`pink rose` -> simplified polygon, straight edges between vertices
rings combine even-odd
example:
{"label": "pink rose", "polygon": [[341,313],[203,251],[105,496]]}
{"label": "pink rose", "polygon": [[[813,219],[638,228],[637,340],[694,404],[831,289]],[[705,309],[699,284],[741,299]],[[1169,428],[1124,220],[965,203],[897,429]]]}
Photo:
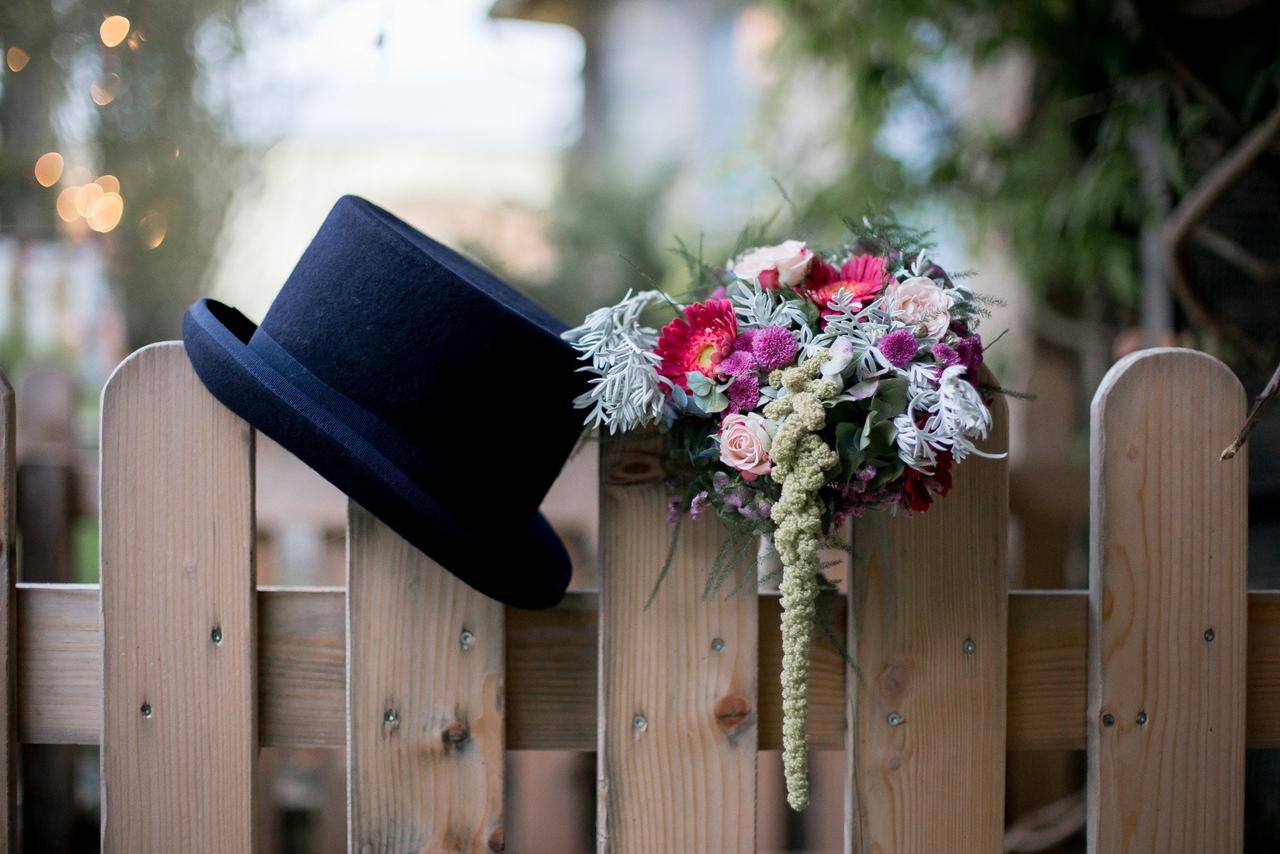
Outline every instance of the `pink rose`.
{"label": "pink rose", "polygon": [[754,248],[742,254],[730,264],[730,271],[741,279],[757,281],[764,289],[775,289],[781,286],[793,287],[802,281],[814,257],[812,250],[807,249],[803,241],[789,240],[777,245]]}
{"label": "pink rose", "polygon": [[915,277],[889,286],[885,293],[885,307],[893,319],[909,326],[922,326],[928,338],[941,339],[950,325],[949,311],[952,305],[952,297],[928,277]]}
{"label": "pink rose", "polygon": [[773,436],[777,428],[777,422],[766,419],[757,412],[751,412],[744,414],[730,414],[723,419],[719,441],[721,451],[720,459],[726,465],[742,472],[745,479],[750,481],[771,471],[772,463],[769,453]]}

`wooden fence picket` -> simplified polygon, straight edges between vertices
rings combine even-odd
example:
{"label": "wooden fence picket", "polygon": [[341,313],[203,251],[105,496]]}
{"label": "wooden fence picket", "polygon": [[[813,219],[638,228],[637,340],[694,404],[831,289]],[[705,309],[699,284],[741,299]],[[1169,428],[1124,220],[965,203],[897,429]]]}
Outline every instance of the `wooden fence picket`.
{"label": "wooden fence picket", "polygon": [[14,391],[6,376],[0,371],[0,728],[0,795],[4,800],[0,807],[0,841],[5,851],[18,851],[16,766],[18,753],[16,724],[18,711],[16,693],[17,652],[16,565],[16,469],[15,438],[16,428]]}
{"label": "wooden fence picket", "polygon": [[1092,510],[1090,566],[1089,850],[1096,852],[1225,852],[1242,850],[1246,663],[1246,462],[1243,454],[1223,463],[1217,455],[1231,440],[1244,415],[1244,392],[1231,370],[1209,355],[1188,350],[1164,349],[1139,352],[1118,362],[1103,380],[1094,399],[1092,415]]}
{"label": "wooden fence picket", "polygon": [[[846,806],[847,850],[858,852],[998,851],[1002,849],[1006,745],[1008,460],[972,457],[956,469],[954,489],[925,513],[907,519],[874,512],[855,522],[853,571],[849,588],[849,650],[857,666],[847,677],[849,727],[846,753],[850,776]],[[1003,453],[1007,448],[1007,407],[1001,396],[992,405],[994,429],[982,448]]]}
{"label": "wooden fence picket", "polygon": [[504,649],[504,607],[462,583],[356,504],[350,502],[348,520],[347,619],[348,835],[349,851],[503,851]]}
{"label": "wooden fence picket", "polygon": [[257,752],[253,470],[253,430],[213,398],[196,377],[180,344],[166,343],[143,348],[121,364],[104,389],[102,413],[102,472],[101,585],[103,693],[102,751],[103,847],[105,852],[170,851],[252,852],[252,784]]}
{"label": "wooden fence picket", "polygon": [[[659,440],[651,439],[605,442],[601,463],[600,538],[601,543],[598,849],[613,852],[744,852],[755,850],[756,802],[758,606],[754,581],[746,591],[726,597],[737,579],[703,601],[705,576],[726,533],[715,517],[684,523],[674,563],[652,606],[644,608],[670,544]],[[747,564],[754,567],[754,548]]]}

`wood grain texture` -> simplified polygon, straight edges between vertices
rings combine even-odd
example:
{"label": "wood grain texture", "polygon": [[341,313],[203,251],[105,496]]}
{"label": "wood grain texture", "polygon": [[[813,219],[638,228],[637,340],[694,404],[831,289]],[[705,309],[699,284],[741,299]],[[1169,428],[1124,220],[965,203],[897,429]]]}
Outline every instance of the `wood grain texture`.
{"label": "wood grain texture", "polygon": [[1242,849],[1246,665],[1246,460],[1218,461],[1219,451],[1230,442],[1244,417],[1244,390],[1226,367],[1208,355],[1188,350],[1162,349],[1139,352],[1120,361],[1105,377],[1092,404],[1092,501],[1090,541],[1090,678],[1088,828],[1090,851],[1230,852]]}
{"label": "wood grain texture", "polygon": [[253,482],[252,430],[211,396],[196,377],[180,343],[144,347],[122,363],[105,386],[102,409],[101,589],[103,660],[103,847],[106,852],[171,851],[252,852],[251,800],[257,750]]}
{"label": "wood grain texture", "polygon": [[[954,489],[926,512],[911,517],[870,514],[854,524],[854,566],[849,587],[849,647],[860,672],[848,679],[849,737],[847,753],[851,783],[847,788],[847,850],[861,852],[1000,851],[1003,841],[1006,729],[1008,460],[972,457],[956,468]],[[1007,412],[1002,396],[993,405],[994,427],[983,449],[1004,452],[1007,448]]]}
{"label": "wood grain texture", "polygon": [[291,747],[346,747],[346,594],[342,588],[304,588],[260,587],[258,591],[260,699],[260,738],[264,745]]}
{"label": "wood grain texture", "polygon": [[5,851],[17,851],[17,722],[18,708],[16,689],[17,658],[16,547],[16,503],[17,499],[15,443],[16,427],[14,393],[7,377],[0,371],[0,729],[0,830],[0,839]]}
{"label": "wood grain texture", "polygon": [[481,852],[503,850],[502,800],[504,733],[503,606],[466,586],[353,502],[348,517],[347,627],[348,811],[349,850],[356,852]]}
{"label": "wood grain texture", "polygon": [[[827,638],[819,634],[811,647],[808,699],[809,710],[808,729],[811,748],[815,750],[843,750],[845,739],[845,690],[847,665],[841,650]],[[782,658],[780,623],[782,610],[780,596],[774,594],[759,596],[759,660],[760,683],[763,687],[759,704],[760,750],[780,750],[782,746],[782,710],[779,684]],[[819,593],[819,614],[830,615],[830,636],[843,640],[846,635],[846,600],[844,595],[835,591]]]}
{"label": "wood grain texture", "polygon": [[1008,750],[1082,750],[1085,743],[1087,688],[1088,593],[1084,590],[1060,591],[1011,591],[1009,599],[1007,744]]}
{"label": "wood grain texture", "polygon": [[[672,568],[649,609],[644,609],[670,542],[659,439],[607,440],[602,448],[600,510],[601,585],[600,600],[600,715],[597,825],[600,852],[751,852],[756,846],[755,784],[757,737],[757,602],[752,594],[701,598],[706,576],[726,532],[714,517],[685,524]],[[717,652],[711,645],[717,637],[724,645]],[[775,691],[776,674],[765,690]]]}
{"label": "wood grain texture", "polygon": [[542,611],[506,610],[506,692],[513,701],[507,704],[506,735],[508,749],[595,751],[597,746],[598,654],[598,601],[595,593],[570,593],[557,608]]}

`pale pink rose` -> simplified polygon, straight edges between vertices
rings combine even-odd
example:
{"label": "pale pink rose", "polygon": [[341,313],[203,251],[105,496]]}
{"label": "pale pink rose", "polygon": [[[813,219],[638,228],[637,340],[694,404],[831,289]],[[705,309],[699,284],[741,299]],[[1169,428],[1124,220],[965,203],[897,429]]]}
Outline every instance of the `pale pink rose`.
{"label": "pale pink rose", "polygon": [[927,337],[939,339],[945,334],[950,323],[949,311],[952,306],[952,297],[928,277],[915,277],[890,285],[885,292],[885,307],[890,312],[892,319],[910,326],[922,326]]}
{"label": "pale pink rose", "polygon": [[744,253],[731,263],[730,271],[741,279],[757,281],[764,289],[775,289],[781,286],[793,287],[804,279],[815,254],[801,241],[789,240],[777,245],[754,248]]}
{"label": "pale pink rose", "polygon": [[755,411],[744,414],[730,414],[723,420],[719,440],[721,452],[720,458],[723,463],[742,472],[745,479],[752,480],[771,471],[772,463],[769,453],[777,423],[765,418]]}

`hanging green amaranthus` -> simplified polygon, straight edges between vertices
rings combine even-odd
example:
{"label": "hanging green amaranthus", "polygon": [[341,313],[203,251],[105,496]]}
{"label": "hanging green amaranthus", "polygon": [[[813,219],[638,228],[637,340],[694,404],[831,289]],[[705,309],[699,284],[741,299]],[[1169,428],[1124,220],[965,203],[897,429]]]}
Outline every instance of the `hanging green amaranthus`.
{"label": "hanging green amaranthus", "polygon": [[764,407],[766,417],[783,421],[772,442],[773,479],[781,484],[781,496],[772,509],[775,545],[783,564],[783,579],[780,587],[782,611],[781,629],[783,649],[781,681],[783,704],[783,757],[788,801],[793,809],[802,810],[810,803],[807,758],[807,691],[809,650],[815,626],[823,505],[818,494],[825,481],[825,473],[838,463],[837,453],[817,435],[827,422],[823,402],[841,392],[838,383],[820,376],[821,365],[828,359],[830,351],[823,349],[799,366],[771,373],[770,384],[789,393]]}

